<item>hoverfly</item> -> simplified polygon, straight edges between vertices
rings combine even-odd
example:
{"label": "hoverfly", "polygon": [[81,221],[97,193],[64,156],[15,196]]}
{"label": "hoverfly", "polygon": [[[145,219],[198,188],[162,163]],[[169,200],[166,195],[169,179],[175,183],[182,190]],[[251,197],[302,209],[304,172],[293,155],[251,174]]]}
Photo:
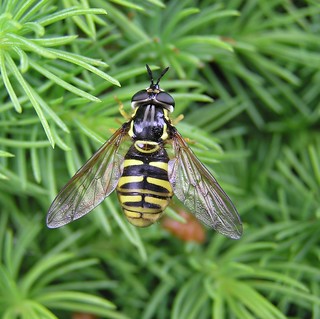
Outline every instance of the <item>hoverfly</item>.
{"label": "hoverfly", "polygon": [[[62,226],[85,215],[91,211],[116,189],[120,204],[129,222],[137,227],[146,227],[156,222],[160,217],[174,195],[203,223],[224,235],[234,239],[240,238],[242,231],[242,224],[236,209],[232,202],[209,171],[197,158],[170,120],[169,115],[174,109],[175,102],[172,96],[160,88],[159,82],[169,68],[164,69],[155,83],[151,69],[146,65],[151,82],[149,87],[134,94],[131,101],[133,112],[130,119],[119,128],[100,148],[72,178],[63,188],[54,200],[49,209],[47,216],[47,224],[50,229]],[[167,147],[171,147],[173,156],[169,158]]]}

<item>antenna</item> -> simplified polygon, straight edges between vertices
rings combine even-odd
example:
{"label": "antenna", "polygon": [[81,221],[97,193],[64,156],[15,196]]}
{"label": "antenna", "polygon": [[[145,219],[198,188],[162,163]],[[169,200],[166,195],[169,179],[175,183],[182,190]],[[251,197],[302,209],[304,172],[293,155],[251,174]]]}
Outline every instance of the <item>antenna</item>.
{"label": "antenna", "polygon": [[169,69],[169,67],[165,68],[161,73],[155,85],[154,82],[154,81],[152,72],[149,66],[148,65],[147,63],[146,66],[149,76],[151,83],[151,85],[149,86],[158,85],[161,79]]}
{"label": "antenna", "polygon": [[154,84],[153,75],[151,70],[149,66],[148,65],[147,63],[146,66],[149,76],[151,82],[151,86],[155,85]]}
{"label": "antenna", "polygon": [[164,69],[158,79],[156,83],[156,85],[158,85],[161,79],[169,69],[169,67],[168,67]]}

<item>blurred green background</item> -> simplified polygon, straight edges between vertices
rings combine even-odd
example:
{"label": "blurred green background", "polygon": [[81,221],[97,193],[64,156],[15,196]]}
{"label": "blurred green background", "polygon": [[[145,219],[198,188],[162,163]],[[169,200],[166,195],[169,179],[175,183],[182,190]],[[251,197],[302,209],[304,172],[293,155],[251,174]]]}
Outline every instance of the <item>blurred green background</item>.
{"label": "blurred green background", "polygon": [[[0,314],[3,319],[103,318],[248,319],[320,318],[319,278],[320,176],[320,89],[320,4],[318,0],[268,0],[165,1],[87,0],[1,0],[0,5],[0,179]],[[174,117],[184,113],[185,118],[177,126],[183,136],[190,139],[193,150],[212,172],[235,203],[244,224],[244,235],[237,241],[226,238],[211,230],[203,229],[193,219],[168,231],[169,225],[182,218],[173,208],[166,214],[170,219],[145,229],[134,228],[125,220],[114,193],[89,215],[60,229],[48,230],[45,224],[46,212],[57,192],[124,120],[119,113],[119,99],[129,113],[131,95],[149,85],[145,67],[146,62],[156,71],[170,65],[170,71],[162,81],[162,88],[171,93],[177,102]],[[181,238],[177,233],[191,228],[191,235]]]}

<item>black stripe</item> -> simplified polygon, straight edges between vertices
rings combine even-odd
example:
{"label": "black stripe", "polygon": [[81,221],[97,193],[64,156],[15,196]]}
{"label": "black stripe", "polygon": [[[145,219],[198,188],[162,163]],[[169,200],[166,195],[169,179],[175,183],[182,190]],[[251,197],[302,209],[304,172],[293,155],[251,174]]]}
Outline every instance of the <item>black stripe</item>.
{"label": "black stripe", "polygon": [[[148,190],[159,193],[167,194],[169,193],[168,189],[154,184],[149,183],[145,180],[141,182],[133,182],[127,183],[121,186],[121,188],[117,190],[125,189],[128,190],[132,189],[136,190],[137,189]],[[127,193],[125,194],[129,194],[131,193]],[[169,178],[165,179],[168,180],[168,179]]]}
{"label": "black stripe", "polygon": [[[154,166],[147,164],[143,164],[139,165],[134,165],[125,167],[122,176],[153,176],[159,179],[169,180],[168,179],[168,172],[164,169]],[[157,162],[161,162],[163,161],[159,161]]]}
{"label": "black stripe", "polygon": [[128,207],[138,207],[152,209],[158,210],[162,207],[161,206],[156,204],[150,203],[144,201],[140,201],[138,202],[124,202],[123,204],[127,206]]}
{"label": "black stripe", "polygon": [[[150,193],[142,193],[138,191],[132,192],[126,192],[119,190],[118,189],[118,193],[119,195],[128,196],[142,196],[144,198],[145,196],[150,197],[156,198],[159,199],[168,200],[166,199],[171,199],[172,196],[167,193],[168,194],[167,196],[163,195],[163,196],[159,194],[159,195],[154,194]],[[149,190],[144,190],[147,191]]]}

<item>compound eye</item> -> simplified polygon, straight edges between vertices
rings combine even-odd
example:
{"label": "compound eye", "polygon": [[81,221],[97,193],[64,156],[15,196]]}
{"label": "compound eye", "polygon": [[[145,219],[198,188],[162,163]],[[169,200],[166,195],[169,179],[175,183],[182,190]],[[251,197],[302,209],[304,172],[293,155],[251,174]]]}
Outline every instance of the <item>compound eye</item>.
{"label": "compound eye", "polygon": [[172,96],[169,94],[165,92],[161,92],[157,94],[157,101],[158,101],[163,104],[172,106],[173,107],[175,106],[175,102]]}
{"label": "compound eye", "polygon": [[131,100],[131,102],[141,102],[145,101],[149,99],[149,95],[147,91],[145,90],[141,90],[134,94]]}

